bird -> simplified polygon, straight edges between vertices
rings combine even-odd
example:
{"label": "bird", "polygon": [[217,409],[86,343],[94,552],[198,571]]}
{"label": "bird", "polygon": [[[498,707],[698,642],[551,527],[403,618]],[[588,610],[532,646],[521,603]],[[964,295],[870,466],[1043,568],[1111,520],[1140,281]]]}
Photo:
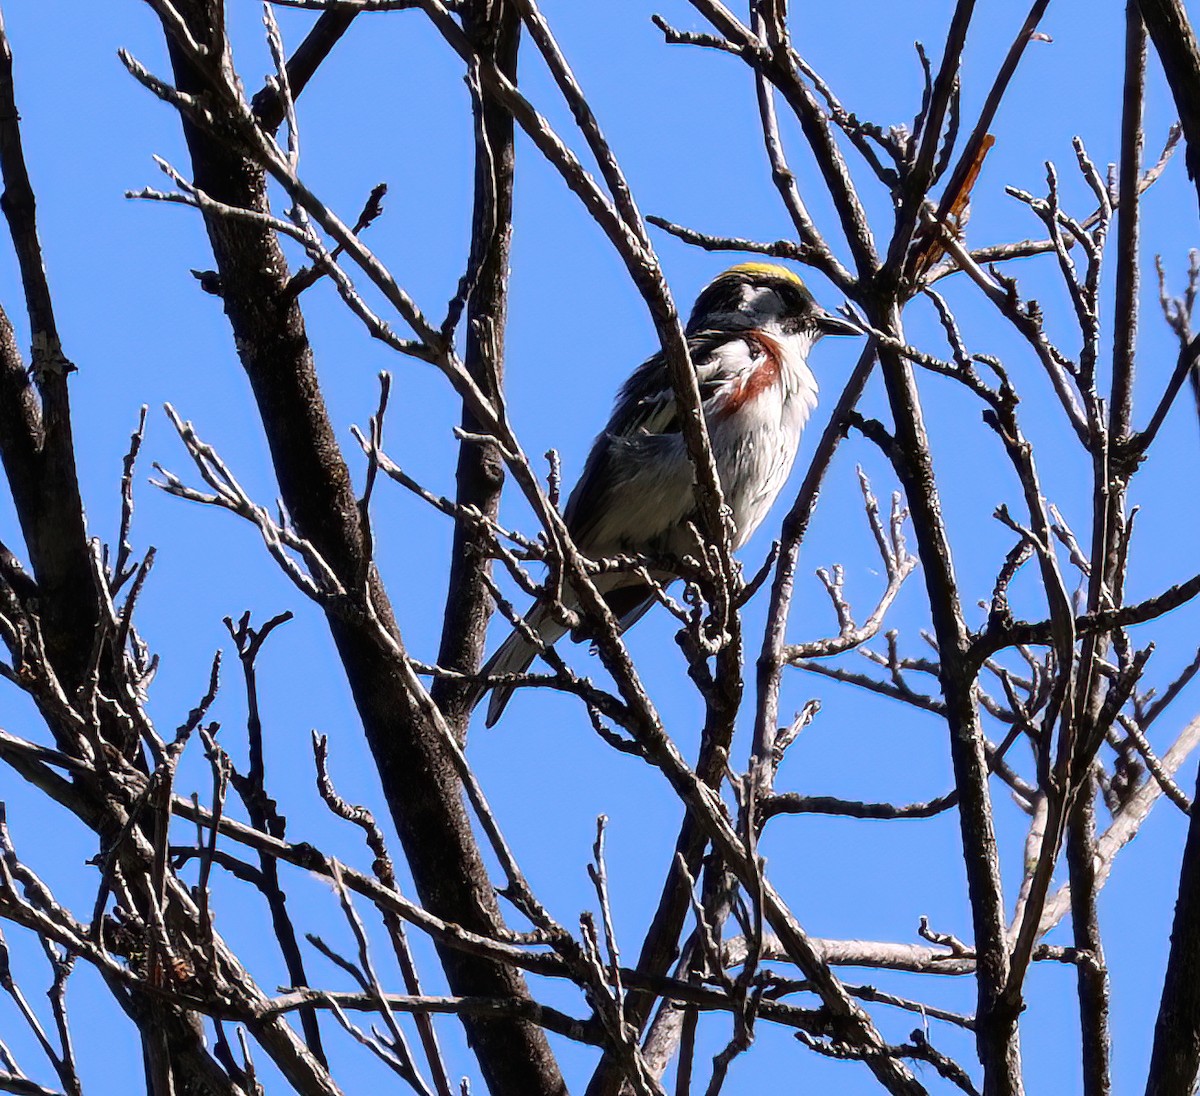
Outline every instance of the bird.
{"label": "bird", "polygon": [[[746,262],[725,270],[702,289],[690,313],[686,333],[717,470],[732,520],[734,550],[740,549],[762,522],[789,475],[804,427],[817,403],[818,385],[806,361],[813,346],[824,335],[860,335],[859,328],[819,306],[801,278],[785,266],[763,262]],[[610,419],[594,442],[562,516],[577,549],[593,560],[624,554],[676,559],[695,551],[694,469],[683,438],[675,394],[662,351],[638,366],[618,392]],[[593,581],[624,631],[642,617],[656,599],[643,578],[626,571],[597,575]],[[515,628],[482,668],[480,678],[527,671],[538,650],[529,637]],[[544,643],[550,646],[568,631],[544,600],[535,603],[523,619]],[[495,725],[512,695],[513,685],[496,685],[491,691],[485,725]],[[485,679],[476,686],[472,708],[489,689]],[[665,584],[678,576],[653,570],[652,578]],[[562,595],[568,608],[579,604],[569,589]]]}

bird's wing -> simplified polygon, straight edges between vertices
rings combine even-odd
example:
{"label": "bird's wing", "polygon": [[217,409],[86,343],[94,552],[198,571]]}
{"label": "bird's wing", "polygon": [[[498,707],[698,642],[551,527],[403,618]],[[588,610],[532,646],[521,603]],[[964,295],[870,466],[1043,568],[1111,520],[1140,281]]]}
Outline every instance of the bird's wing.
{"label": "bird's wing", "polygon": [[[662,353],[658,353],[639,366],[621,388],[608,424],[595,440],[581,476],[568,501],[564,516],[577,543],[586,551],[591,543],[591,530],[610,504],[613,491],[620,488],[618,469],[628,471],[630,445],[646,449],[648,457],[658,439],[676,446],[681,429],[675,395]],[[739,383],[761,363],[766,350],[747,332],[702,330],[689,336],[689,348],[696,373],[703,408],[707,416],[717,410]]]}
{"label": "bird's wing", "polygon": [[[621,389],[605,433],[612,436],[679,433],[680,429],[674,391],[663,355],[658,353],[639,366]],[[689,348],[696,371],[702,405],[706,412],[711,412],[724,394],[761,363],[765,352],[761,343],[746,331],[699,331],[689,337]]]}

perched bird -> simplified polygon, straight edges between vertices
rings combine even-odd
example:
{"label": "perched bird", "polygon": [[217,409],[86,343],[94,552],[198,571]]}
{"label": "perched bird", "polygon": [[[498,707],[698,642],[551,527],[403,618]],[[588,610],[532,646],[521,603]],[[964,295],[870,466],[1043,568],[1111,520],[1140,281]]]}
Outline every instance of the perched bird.
{"label": "perched bird", "polygon": [[[852,325],[819,307],[798,275],[779,265],[751,261],[724,271],[702,290],[692,310],[686,331],[717,468],[735,532],[733,548],[740,548],[761,523],[789,474],[804,425],[817,403],[817,384],[806,362],[809,351],[821,336],[859,334]],[[608,424],[594,441],[581,476],[567,502],[563,518],[578,548],[591,559],[630,553],[677,558],[696,551],[688,523],[696,521],[693,468],[683,439],[673,389],[661,351],[639,366],[621,388]],[[651,590],[640,577],[626,572],[596,576],[595,583],[624,630],[638,620],[655,601]],[[482,669],[484,675],[525,672],[537,652],[531,641],[515,629]],[[546,644],[552,644],[567,631],[540,602],[524,618]],[[514,688],[501,685],[493,689],[485,721],[491,726],[498,720]],[[659,571],[654,578],[669,582],[675,575]]]}

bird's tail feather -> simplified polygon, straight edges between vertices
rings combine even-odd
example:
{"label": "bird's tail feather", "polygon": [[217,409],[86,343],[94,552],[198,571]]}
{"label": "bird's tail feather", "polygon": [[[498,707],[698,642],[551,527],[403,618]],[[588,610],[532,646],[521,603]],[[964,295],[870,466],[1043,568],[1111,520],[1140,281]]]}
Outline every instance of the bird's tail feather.
{"label": "bird's tail feather", "polygon": [[[514,629],[481,669],[481,676],[494,676],[527,671],[537,653],[537,647],[522,631]],[[656,601],[643,583],[625,585],[601,592],[617,619],[619,631],[623,632],[643,616]],[[545,604],[537,603],[526,616],[525,621],[546,645],[552,645],[568,630],[555,620]],[[489,728],[498,721],[516,688],[511,685],[499,685],[492,688],[484,724]],[[489,687],[481,683],[471,701],[472,709],[479,703]]]}
{"label": "bird's tail feather", "polygon": [[623,586],[607,592],[603,596],[610,610],[617,619],[618,631],[623,633],[639,620],[655,603],[655,597],[646,585],[640,584]]}
{"label": "bird's tail feather", "polygon": [[[513,673],[523,673],[529,668],[537,652],[536,645],[519,630],[515,629],[481,669],[481,675],[492,676]],[[526,622],[546,645],[552,645],[566,632],[566,628],[553,618],[547,606],[537,603],[526,616]],[[513,694],[514,685],[499,685],[492,688],[486,715],[486,726],[491,727],[497,722]],[[487,687],[483,686],[473,703],[479,702]]]}

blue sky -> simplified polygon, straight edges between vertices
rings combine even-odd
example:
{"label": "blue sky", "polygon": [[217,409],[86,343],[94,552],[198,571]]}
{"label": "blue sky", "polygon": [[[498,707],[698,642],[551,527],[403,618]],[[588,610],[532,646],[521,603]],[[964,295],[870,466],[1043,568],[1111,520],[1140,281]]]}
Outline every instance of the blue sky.
{"label": "blue sky", "polygon": [[[313,793],[309,730],[330,734],[333,772],[342,794],[386,813],[320,616],[272,566],[252,529],[149,488],[150,460],[190,478],[183,451],[159,407],[169,400],[220,452],[259,502],[276,494],[264,443],[218,300],[201,294],[188,269],[212,265],[198,214],[124,199],[126,189],[164,185],[150,154],[187,169],[177,118],[126,75],[115,54],[120,46],[165,74],[161,33],[148,7],[134,1],[8,0],[4,7],[47,262],[67,353],[80,367],[72,383],[85,501],[93,535],[115,536],[121,458],[143,402],[151,407],[133,538],[159,555],[142,607],[141,631],[163,658],[151,709],[163,729],[177,726],[204,690],[213,650],[230,647],[221,618],[251,608],[259,621],[290,607],[298,618],[272,637],[261,660],[271,784],[297,840],[312,840],[365,867],[355,835],[327,820]],[[469,231],[470,119],[460,63],[418,14],[361,16],[300,101],[303,178],[349,222],[377,181],[389,183],[385,216],[370,229],[370,245],[430,314],[438,315],[461,274]],[[657,10],[684,28],[703,29],[684,0],[610,0],[604,7],[549,0],[543,5],[646,211],[707,231],[770,239],[789,234],[762,152],[749,73],[736,58],[664,45],[648,17]],[[509,404],[527,453],[558,449],[571,482],[621,380],[655,347],[653,327],[613,252],[556,174],[520,142],[507,362]],[[619,934],[630,957],[659,888],[681,813],[654,772],[600,744],[572,705],[544,694],[517,697],[499,728],[472,735],[471,757],[525,869],[564,924],[595,902],[585,870],[598,813],[609,815],[609,862]],[[1069,142],[1078,133],[1101,166],[1118,156],[1123,6],[1056,0],[1042,26],[1054,42],[1033,44],[994,129],[998,139],[978,184],[968,240],[977,245],[1036,235],[1037,223],[1002,187],[1043,190],[1046,159],[1058,163],[1068,210],[1091,211]],[[900,824],[782,818],[765,844],[771,874],[805,927],[815,935],[913,940],[919,915],[962,938],[971,935],[954,818]],[[945,729],[934,719],[795,672],[784,682],[784,713],[817,696],[825,708],[783,765],[780,788],[901,802],[937,796],[951,787]],[[396,378],[385,440],[390,456],[436,493],[453,493],[455,399],[439,374],[373,344],[324,283],[303,298],[331,417],[346,448],[375,407],[379,369]],[[1168,936],[1184,819],[1161,802],[1105,889],[1101,909],[1113,979],[1115,1090],[1136,1091],[1144,1074]],[[860,115],[886,125],[912,120],[921,93],[914,38],[937,55],[951,3],[848,0],[832,15],[808,6],[794,16],[796,45]],[[965,605],[986,597],[1010,538],[990,512],[1020,494],[977,407],[948,381],[920,378]],[[854,479],[861,463],[884,499],[895,481],[869,443],[851,437],[837,457],[805,546],[790,636],[815,639],[835,626],[813,569],[841,561],[852,603],[865,616],[882,581]],[[1198,520],[1179,470],[1196,466],[1197,424],[1181,405],[1133,489],[1140,511],[1129,590],[1138,599],[1193,573]],[[1089,502],[1088,467],[1034,361],[966,285],[947,285],[972,350],[1001,355],[1023,397],[1023,425],[1036,445],[1046,491],[1083,535]],[[450,525],[417,500],[383,484],[374,504],[380,560],[407,644],[418,658],[435,658]],[[1178,161],[1146,199],[1137,421],[1143,423],[1174,361],[1174,341],[1158,317],[1151,260],[1159,252],[1178,289],[1196,236],[1196,198]],[[88,835],[1,774],[17,847],[69,905],[88,917],[95,886]],[[1072,971],[1038,967],[1031,973],[1023,1042],[1030,1092],[1078,1090]],[[85,1092],[122,1093],[141,1075],[136,1044],[91,974],[80,969],[73,998]],[[784,1078],[818,1092],[877,1092],[865,1069],[821,1061],[764,1025],[755,1050],[736,1063],[727,1091],[752,1093]],[[666,614],[652,614],[629,639],[685,753],[695,747],[699,702],[687,684]],[[980,2],[963,72],[964,115],[973,116],[1020,19],[1009,3]],[[1198,611],[1186,608],[1136,637],[1158,641],[1149,677],[1167,682],[1195,651]],[[729,261],[656,234],[655,241],[681,307]],[[270,68],[255,0],[228,0],[237,63],[252,90]],[[218,928],[243,952],[268,929],[262,908],[223,878],[217,885]],[[295,875],[297,920],[345,947],[350,941],[328,888]],[[1051,314],[1051,331],[1071,345],[1070,316],[1048,260],[1013,268]],[[1024,816],[995,790],[1009,904],[1019,881]],[[827,412],[859,349],[851,340],[829,341],[813,357]],[[927,615],[918,571],[892,614],[906,650],[919,655]],[[794,126],[784,133],[804,195],[836,248],[837,230]],[[940,1003],[969,1008],[972,985],[846,975]],[[751,570],[762,560],[824,420],[820,409],[779,507],[742,554]],[[329,1029],[338,1074],[351,1092],[383,1080],[375,1064]],[[552,85],[532,54],[520,80],[535,103],[578,146]],[[1152,58],[1146,153],[1155,157],[1174,113]],[[238,758],[244,705],[230,669],[216,712],[226,747]],[[23,699],[8,689],[0,702],[0,726],[43,737]],[[0,252],[0,299],[26,338],[14,261]],[[0,1002],[0,1034],[32,1072],[37,1061],[6,1002]],[[1154,729],[1163,749],[1199,704],[1194,687]],[[915,306],[908,337],[941,353],[936,322]],[[451,1022],[442,1027],[456,1072],[475,1076],[474,1065]],[[888,197],[857,173],[877,225],[890,224]],[[934,1043],[970,1063],[969,1041],[934,1023]],[[294,47],[313,16],[280,11],[284,38]],[[589,1072],[590,1056],[562,1048],[573,1090]],[[45,973],[12,931],[30,992]],[[888,1038],[905,1038],[913,1018],[878,1011]],[[268,989],[286,976],[267,954],[252,969]],[[343,977],[313,956],[313,981],[342,988]],[[1021,612],[1040,611],[1031,582],[1015,590]],[[748,644],[759,642],[763,604],[747,610]],[[529,530],[529,512],[510,499],[505,518]],[[577,993],[548,988],[553,999],[582,1015]],[[180,779],[204,790],[208,772],[194,763]],[[830,308],[841,301],[816,275],[813,291]],[[710,1021],[702,1034],[715,1051],[726,1030]],[[0,529],[14,529],[8,498],[0,499]],[[877,385],[865,410],[887,413]],[[422,969],[431,987],[439,982],[426,949]],[[569,649],[575,664],[595,667],[583,649]]]}

